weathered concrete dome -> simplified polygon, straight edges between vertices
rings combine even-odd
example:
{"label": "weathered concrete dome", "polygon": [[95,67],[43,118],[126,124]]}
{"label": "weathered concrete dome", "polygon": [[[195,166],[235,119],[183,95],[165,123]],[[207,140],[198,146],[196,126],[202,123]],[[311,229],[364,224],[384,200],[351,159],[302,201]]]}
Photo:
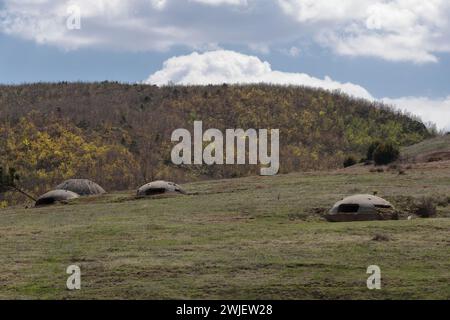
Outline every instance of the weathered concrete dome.
{"label": "weathered concrete dome", "polygon": [[76,193],[81,196],[96,195],[106,193],[106,192],[101,186],[94,182],[90,180],[86,179],[69,179],[58,185],[55,189],[66,190],[71,191]]}
{"label": "weathered concrete dome", "polygon": [[362,194],[360,195],[354,195],[337,202],[325,217],[329,221],[335,222],[354,221],[381,220],[394,219],[396,218],[393,205],[386,200],[374,195]]}
{"label": "weathered concrete dome", "polygon": [[38,206],[54,204],[56,202],[69,200],[77,198],[79,198],[79,195],[71,191],[65,190],[52,190],[40,196],[37,200],[34,206]]}
{"label": "weathered concrete dome", "polygon": [[169,182],[160,180],[158,181],[154,181],[146,184],[140,187],[137,191],[137,196],[145,196],[162,194],[167,193],[176,193],[185,194],[185,191],[178,185],[172,182]]}

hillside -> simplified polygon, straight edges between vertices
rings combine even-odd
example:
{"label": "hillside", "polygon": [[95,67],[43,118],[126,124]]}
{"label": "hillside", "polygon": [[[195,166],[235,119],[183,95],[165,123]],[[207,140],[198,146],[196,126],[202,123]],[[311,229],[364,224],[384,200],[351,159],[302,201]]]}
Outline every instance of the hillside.
{"label": "hillside", "polygon": [[[67,178],[80,177],[93,179],[109,191],[133,188],[142,183],[160,178],[181,182],[209,178],[226,178],[247,176],[259,173],[259,166],[242,165],[174,167],[170,160],[170,152],[174,144],[169,140],[174,129],[185,128],[193,132],[193,120],[202,120],[204,128],[216,128],[222,131],[229,128],[256,128],[280,128],[280,173],[298,171],[330,169],[341,167],[345,157],[352,155],[362,158],[368,145],[375,140],[389,140],[398,145],[411,145],[431,136],[422,122],[378,104],[351,98],[342,94],[308,88],[260,85],[236,86],[197,86],[185,87],[175,86],[159,87],[147,85],[130,85],[105,82],[101,83],[80,83],[34,84],[15,86],[0,86],[0,165],[16,168],[22,177],[21,184],[28,191],[38,194],[52,188]],[[7,195],[7,200],[13,200]]]}
{"label": "hillside", "polygon": [[450,134],[445,134],[447,135],[440,136],[425,140],[419,143],[409,146],[402,148],[401,152],[403,160],[407,161],[420,162],[437,161],[450,160]]}
{"label": "hillside", "polygon": [[[271,177],[251,177],[190,183],[183,186],[191,195],[135,200],[133,190],[78,200],[65,205],[26,209],[20,206],[0,210],[0,298],[79,299],[87,298],[100,299],[322,299],[450,299],[448,255],[450,219],[450,162],[443,162],[436,166],[431,163],[417,164],[400,176],[395,172],[372,173],[367,166],[329,172],[296,173]],[[431,196],[438,204],[438,217],[431,219],[330,223],[321,218],[321,214],[329,209],[336,200],[355,193],[371,193],[376,191],[404,211],[404,205],[423,196]],[[67,278],[66,267],[73,264],[81,266],[81,291],[68,291],[65,287]],[[372,264],[379,265],[382,273],[382,290],[368,290],[366,268]],[[375,241],[377,234],[386,241]]]}

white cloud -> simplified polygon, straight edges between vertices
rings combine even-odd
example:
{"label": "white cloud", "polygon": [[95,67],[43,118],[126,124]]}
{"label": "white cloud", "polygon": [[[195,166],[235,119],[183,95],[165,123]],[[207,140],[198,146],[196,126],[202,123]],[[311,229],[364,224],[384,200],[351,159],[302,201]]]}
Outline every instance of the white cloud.
{"label": "white cloud", "polygon": [[[288,47],[301,38],[317,41],[321,45],[331,48],[337,54],[355,56],[371,56],[393,61],[409,61],[417,63],[436,62],[440,52],[450,52],[450,1],[446,0],[242,0],[73,0],[66,1],[47,0],[2,0],[3,6],[0,12],[0,32],[34,41],[38,43],[55,45],[67,49],[74,49],[82,47],[96,47],[135,51],[160,50],[180,45],[192,48],[204,46],[209,43],[216,43],[220,46],[230,45],[264,44],[266,53],[274,46]],[[69,4],[79,5],[82,13],[82,29],[74,31],[65,29],[66,9]]]}
{"label": "white cloud", "polygon": [[[164,22],[161,18],[170,0],[99,0],[95,1],[87,0],[56,1],[46,0],[4,0],[4,6],[0,13],[0,32],[34,41],[40,44],[51,44],[69,50],[87,47],[97,47],[133,51],[160,50],[166,49],[176,44],[182,44],[190,37],[195,37],[195,31],[179,27],[171,23]],[[71,5],[79,6],[81,13],[81,30],[69,30],[66,26],[66,21],[69,16],[66,9]]]}
{"label": "white cloud", "polygon": [[438,129],[444,129],[450,131],[450,96],[440,99],[432,99],[425,97],[406,97],[394,99],[388,98],[380,99],[385,103],[391,105],[398,110],[405,111],[420,117],[425,122],[430,122],[435,123]]}
{"label": "white cloud", "polygon": [[149,76],[149,78],[144,82],[159,85],[164,85],[168,83],[183,84],[199,84],[203,85],[207,84],[238,83],[242,84],[251,83],[264,83],[305,86],[324,88],[330,90],[339,90],[353,96],[369,99],[373,99],[369,92],[360,86],[350,83],[341,83],[333,80],[328,77],[321,79],[310,76],[304,73],[295,73],[276,71],[272,70],[270,64],[266,61],[261,61],[258,57],[246,55],[232,51],[222,50],[206,52],[201,54],[195,52],[189,55],[174,57],[165,61],[162,69]]}
{"label": "white cloud", "polygon": [[413,36],[407,37],[395,34],[382,35],[378,34],[368,34],[354,33],[343,39],[332,32],[321,34],[318,38],[321,43],[325,45],[330,46],[338,53],[342,55],[355,56],[365,56],[380,57],[386,60],[393,61],[411,61],[419,64],[438,61],[437,57],[421,44],[425,36],[418,33]]}
{"label": "white cloud", "polygon": [[330,22],[347,21],[350,19],[363,17],[368,4],[370,4],[371,0],[277,0],[280,6],[286,14],[290,15],[300,22],[305,23]]}
{"label": "white cloud", "polygon": [[[203,85],[212,84],[221,84],[225,83],[234,84],[263,83],[306,86],[340,91],[356,97],[367,99],[373,101],[377,100],[364,88],[354,83],[343,83],[333,80],[328,77],[321,79],[313,77],[304,73],[298,73],[284,72],[273,70],[267,61],[262,61],[256,56],[245,55],[237,52],[224,50],[218,50],[202,53],[194,52],[188,55],[173,57],[164,62],[162,69],[149,76],[145,83],[163,85],[170,83],[186,85],[193,84]],[[443,99],[432,99],[424,97],[384,98],[379,100],[399,110],[408,112],[418,116],[424,121],[435,123],[439,129],[445,129],[450,130],[450,96]]]}
{"label": "white cloud", "polygon": [[431,0],[427,1],[415,0],[387,0],[383,1],[353,0],[278,0],[280,6],[286,14],[291,16],[302,25],[312,24],[316,25],[315,39],[323,45],[332,48],[337,54],[356,56],[371,56],[393,61],[410,61],[416,63],[437,62],[436,54],[440,52],[450,52],[450,2],[445,0]]}

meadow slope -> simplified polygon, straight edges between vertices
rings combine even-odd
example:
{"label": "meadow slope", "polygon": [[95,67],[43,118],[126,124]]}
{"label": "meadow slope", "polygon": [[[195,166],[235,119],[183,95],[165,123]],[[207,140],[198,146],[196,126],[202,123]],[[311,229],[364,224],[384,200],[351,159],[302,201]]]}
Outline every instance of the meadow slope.
{"label": "meadow slope", "polygon": [[[246,299],[450,299],[450,254],[449,250],[450,204],[440,201],[437,218],[408,220],[341,223],[328,223],[320,216],[335,202],[347,194],[376,192],[399,206],[409,199],[427,195],[450,200],[450,162],[418,164],[401,175],[394,171],[370,173],[368,166],[327,172],[295,173],[270,177],[253,177],[191,183],[184,186],[191,195],[135,200],[132,191],[113,193],[98,197],[77,200],[68,204],[42,208],[26,208],[22,205],[0,210],[0,298],[67,299],[171,299],[175,298]],[[65,287],[67,276],[64,269],[71,264],[80,265],[82,273],[82,290],[69,292]],[[380,266],[382,274],[382,290],[366,289],[366,268],[373,264]],[[389,237],[389,241],[372,240],[377,233]]]}

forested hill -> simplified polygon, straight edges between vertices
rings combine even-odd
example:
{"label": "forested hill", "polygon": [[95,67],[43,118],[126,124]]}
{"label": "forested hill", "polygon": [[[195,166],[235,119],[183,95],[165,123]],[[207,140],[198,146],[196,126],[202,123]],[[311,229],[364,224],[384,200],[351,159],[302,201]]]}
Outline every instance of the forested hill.
{"label": "forested hill", "polygon": [[172,130],[179,128],[185,128],[192,132],[194,120],[202,120],[204,129],[215,128],[222,130],[229,128],[280,128],[280,172],[341,167],[344,157],[351,155],[361,157],[370,143],[377,139],[389,140],[399,145],[407,145],[416,143],[430,136],[425,126],[418,120],[391,110],[385,106],[326,91],[301,87],[258,85],[234,86],[175,86],[159,87],[139,84],[131,85],[107,82],[97,83],[79,83],[31,84],[15,86],[0,86],[0,164],[16,168],[22,176],[22,184],[31,191],[39,193],[70,177],[87,177],[97,181],[108,190],[133,188],[143,182],[160,178],[181,181],[210,177],[218,178],[258,174],[260,166],[192,166],[181,168],[172,166],[169,153],[174,145],[170,140]]}

